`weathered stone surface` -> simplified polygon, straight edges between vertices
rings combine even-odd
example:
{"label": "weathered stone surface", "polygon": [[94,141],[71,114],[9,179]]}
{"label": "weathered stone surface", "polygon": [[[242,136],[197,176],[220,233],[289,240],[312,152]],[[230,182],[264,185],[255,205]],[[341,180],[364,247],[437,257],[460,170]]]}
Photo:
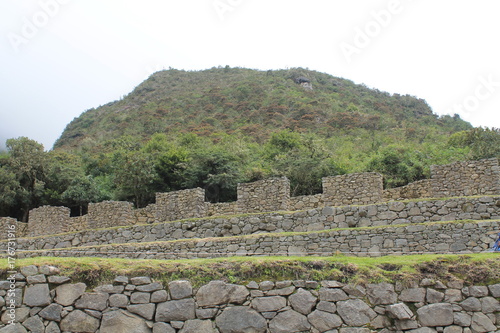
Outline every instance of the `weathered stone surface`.
{"label": "weathered stone surface", "polygon": [[150,303],[146,304],[136,304],[127,306],[127,310],[132,313],[140,316],[148,320],[152,320],[155,313],[155,305]]}
{"label": "weathered stone surface", "polygon": [[129,301],[128,296],[121,294],[114,294],[109,296],[109,306],[112,307],[118,307],[122,308],[126,307],[129,303]]}
{"label": "weathered stone surface", "polygon": [[168,301],[163,303],[159,303],[156,310],[155,321],[162,321],[166,322],[175,321],[183,321],[192,319],[196,319],[195,310],[195,302],[193,298],[187,299]]}
{"label": "weathered stone surface", "polygon": [[59,286],[55,289],[56,293],[55,301],[59,304],[63,306],[69,306],[73,305],[75,301],[85,293],[86,288],[86,284],[82,283],[77,283],[75,284],[66,284]]}
{"label": "weathered stone surface", "polygon": [[23,322],[23,326],[32,332],[38,332],[42,333],[45,331],[45,327],[42,320],[39,316],[35,316],[27,319]]}
{"label": "weathered stone surface", "polygon": [[494,285],[490,285],[489,288],[491,295],[496,298],[500,298],[500,284],[496,284]]}
{"label": "weathered stone surface", "polygon": [[359,297],[364,297],[366,294],[366,290],[363,286],[359,285],[355,285],[349,284],[342,288],[346,293],[352,296]]}
{"label": "weathered stone surface", "polygon": [[371,304],[378,305],[393,304],[397,302],[397,295],[394,289],[394,285],[386,283],[381,283],[377,284],[368,284],[366,288],[367,290],[367,295],[369,300]]}
{"label": "weathered stone surface", "polygon": [[427,291],[427,295],[426,297],[427,303],[439,303],[443,301],[444,297],[444,293],[437,291],[431,288],[428,288]]}
{"label": "weathered stone surface", "polygon": [[193,289],[191,283],[188,281],[173,281],[168,284],[169,291],[172,299],[174,300],[192,297],[193,293]]}
{"label": "weathered stone surface", "polygon": [[287,303],[287,301],[285,297],[277,296],[272,296],[268,297],[258,297],[252,300],[251,304],[252,308],[253,308],[259,312],[268,312],[277,311],[285,307]]}
{"label": "weathered stone surface", "polygon": [[454,315],[454,325],[462,326],[463,327],[467,327],[471,325],[471,322],[472,318],[469,314],[462,312],[455,312]]}
{"label": "weathered stone surface", "polygon": [[[417,321],[413,319],[406,319],[404,320],[395,320],[395,322],[394,323],[397,330],[404,331],[408,330],[417,329],[419,326]],[[387,325],[383,327],[390,327],[390,325]]]}
{"label": "weathered stone surface", "polygon": [[308,315],[312,310],[318,299],[308,291],[301,288],[299,288],[297,292],[289,297],[288,299],[293,309],[301,314]]}
{"label": "weathered stone surface", "polygon": [[472,297],[483,297],[488,296],[488,287],[484,286],[470,286],[468,289],[469,295]]}
{"label": "weathered stone surface", "polygon": [[408,288],[410,289],[406,289],[402,290],[399,296],[399,300],[403,302],[409,302],[420,303],[424,302],[426,295],[426,288]]}
{"label": "weathered stone surface", "polygon": [[442,333],[462,333],[463,331],[462,327],[453,325],[455,326],[448,326],[444,328],[444,332]]}
{"label": "weathered stone surface", "polygon": [[21,274],[22,274],[26,277],[36,275],[39,273],[38,268],[37,266],[33,265],[28,265],[30,266],[21,267]]}
{"label": "weathered stone surface", "polygon": [[[339,332],[342,333],[369,333],[371,332],[370,329],[361,327],[347,327],[343,328],[340,328]],[[324,332],[327,333],[329,332]]]}
{"label": "weathered stone surface", "polygon": [[342,289],[334,288],[336,289],[325,288],[321,288],[319,291],[319,298],[321,301],[325,301],[334,302],[347,300],[349,297]]}
{"label": "weathered stone surface", "polygon": [[104,310],[107,306],[107,303],[109,296],[107,293],[85,293],[76,301],[75,306],[76,308],[85,309],[95,310],[100,311]]}
{"label": "weathered stone surface", "polygon": [[68,282],[72,280],[68,277],[62,276],[49,276],[48,278],[48,282],[51,284],[63,284]]}
{"label": "weathered stone surface", "polygon": [[106,285],[100,286],[94,289],[95,292],[105,293],[114,294],[118,294],[123,292],[125,287],[122,285],[114,285],[108,284]]}
{"label": "weathered stone surface", "polygon": [[434,329],[430,327],[423,327],[421,328],[416,329],[408,331],[406,332],[410,333],[434,333],[438,332]]}
{"label": "weathered stone surface", "polygon": [[150,302],[151,295],[150,293],[142,292],[135,292],[131,294],[130,299],[130,303],[135,304],[145,304]]}
{"label": "weathered stone surface", "polygon": [[9,321],[13,320],[16,322],[23,322],[27,319],[30,314],[30,308],[24,307],[20,308],[17,308],[15,311],[14,318],[11,313],[7,311],[3,312],[1,318],[2,323],[7,324],[9,323]]}
{"label": "weathered stone surface", "polygon": [[495,325],[492,322],[486,315],[482,313],[477,312],[472,315],[472,316],[471,328],[474,332],[481,333],[496,331],[497,329]]}
{"label": "weathered stone surface", "polygon": [[417,310],[418,320],[421,325],[430,327],[445,326],[452,325],[454,320],[453,311],[451,304],[445,303],[438,303],[427,305],[422,307]]}
{"label": "weathered stone surface", "polygon": [[0,333],[28,333],[28,332],[21,324],[17,323],[18,324],[10,325],[9,325],[0,329]]}
{"label": "weathered stone surface", "polygon": [[61,313],[63,308],[62,306],[58,304],[52,303],[39,312],[39,316],[47,320],[56,321],[60,321],[61,319]]}
{"label": "weathered stone surface", "polygon": [[137,286],[142,285],[144,285],[152,283],[151,278],[149,277],[134,277],[130,279],[130,283]]}
{"label": "weathered stone surface", "polygon": [[207,308],[203,309],[196,309],[196,317],[199,319],[211,319],[215,317],[218,311],[218,308]]}
{"label": "weathered stone surface", "polygon": [[[91,316],[80,310],[76,310],[71,312],[65,317],[61,320],[60,327],[62,331],[76,333],[80,333],[95,332],[99,327],[100,323],[99,319]],[[118,333],[114,331],[113,331],[113,333]],[[112,331],[107,331],[110,333]]]}
{"label": "weathered stone surface", "polygon": [[43,274],[40,274],[36,275],[28,276],[27,279],[26,278],[28,284],[32,284],[45,283],[47,282],[46,276]]}
{"label": "weathered stone surface", "polygon": [[330,302],[321,301],[316,305],[316,309],[319,310],[331,313],[335,313],[337,312],[337,308],[335,304],[336,303]]}
{"label": "weathered stone surface", "polygon": [[500,302],[494,298],[487,296],[489,297],[484,297],[480,299],[481,305],[481,312],[485,314],[491,313],[498,312],[500,311]]}
{"label": "weathered stone surface", "polygon": [[228,307],[216,318],[215,322],[221,333],[264,333],[267,329],[267,324],[265,319],[259,313],[252,309],[242,306]]}
{"label": "weathered stone surface", "polygon": [[269,325],[269,329],[271,333],[287,333],[307,331],[311,328],[311,325],[307,319],[307,317],[293,310],[289,310],[280,313],[270,321]]}
{"label": "weathered stone surface", "polygon": [[40,267],[39,268],[39,273],[42,274],[49,276],[60,274],[60,271],[58,267],[48,265],[44,265]]}
{"label": "weathered stone surface", "polygon": [[316,310],[307,316],[309,323],[314,327],[321,332],[324,332],[341,326],[343,323],[342,319],[338,315],[322,311]]}
{"label": "weathered stone surface", "polygon": [[403,303],[400,303],[396,304],[387,306],[387,310],[390,315],[394,318],[400,320],[404,320],[411,319],[414,315],[410,308],[405,304]]}
{"label": "weathered stone surface", "polygon": [[201,320],[197,319],[193,320],[187,320],[183,327],[179,332],[180,333],[213,333],[214,331],[213,325],[211,320]]}
{"label": "weathered stone surface", "polygon": [[368,323],[378,315],[367,304],[359,299],[351,299],[353,300],[342,301],[337,303],[337,311],[346,324],[350,326],[362,326]]}
{"label": "weathered stone surface", "polygon": [[50,293],[49,289],[48,284],[37,284],[27,288],[25,292],[23,301],[27,306],[34,307],[41,306],[39,307],[45,306],[50,304],[51,300],[49,293]]}
{"label": "weathered stone surface", "polygon": [[481,311],[481,307],[482,307],[481,303],[479,299],[475,297],[470,297],[459,303],[462,308],[466,311]]}
{"label": "weathered stone surface", "polygon": [[166,290],[159,290],[157,291],[156,291],[151,294],[151,299],[149,300],[153,303],[157,303],[164,302],[168,300],[168,294]]}
{"label": "weathered stone surface", "polygon": [[136,289],[137,291],[142,292],[152,292],[156,291],[161,290],[163,289],[163,285],[161,283],[157,282],[154,282],[149,284],[137,286]]}
{"label": "weathered stone surface", "polygon": [[152,333],[176,333],[176,330],[170,325],[166,323],[162,322],[158,322],[153,325],[153,329]]}
{"label": "weathered stone surface", "polygon": [[222,281],[212,281],[206,285],[202,286],[197,292],[196,297],[197,302],[200,307],[212,306],[217,305],[230,303],[235,304],[242,304],[246,299],[250,292],[243,286],[236,285],[232,284],[228,284]]}
{"label": "weathered stone surface", "polygon": [[45,333],[61,333],[61,331],[59,327],[56,322],[50,322],[45,329]]}
{"label": "weathered stone surface", "polygon": [[150,333],[153,331],[149,328],[144,319],[134,315],[122,310],[117,310],[109,312],[103,314],[101,327],[100,329],[100,333]]}

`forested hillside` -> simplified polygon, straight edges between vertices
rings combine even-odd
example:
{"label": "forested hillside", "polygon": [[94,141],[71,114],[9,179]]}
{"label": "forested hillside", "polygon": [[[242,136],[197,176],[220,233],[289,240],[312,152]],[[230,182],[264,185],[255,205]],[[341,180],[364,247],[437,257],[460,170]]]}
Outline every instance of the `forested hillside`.
{"label": "forested hillside", "polygon": [[457,116],[436,117],[424,100],[409,96],[392,95],[330,75],[303,69],[264,71],[228,67],[195,72],[172,70],[155,73],[123,99],[85,112],[69,124],[52,151],[46,152],[40,144],[27,138],[8,139],[6,153],[0,154],[0,215],[26,219],[29,209],[45,204],[69,206],[75,215],[84,213],[88,203],[104,200],[129,200],[139,208],[153,201],[155,193],[197,187],[207,189],[207,200],[214,202],[235,200],[237,183],[253,181],[273,176],[288,176],[292,185],[292,196],[321,192],[321,177],[355,172],[376,171],[384,174],[386,186],[393,187],[427,177],[430,165],[448,163],[459,160],[500,156],[500,130],[475,128]]}

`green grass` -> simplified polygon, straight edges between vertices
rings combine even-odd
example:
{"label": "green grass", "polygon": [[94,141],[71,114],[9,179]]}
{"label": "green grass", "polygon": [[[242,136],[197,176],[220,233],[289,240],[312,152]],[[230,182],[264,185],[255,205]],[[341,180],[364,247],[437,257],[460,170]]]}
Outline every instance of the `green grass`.
{"label": "green grass", "polygon": [[[17,267],[32,265],[53,265],[61,268],[61,274],[72,278],[74,282],[81,281],[91,287],[104,283],[109,283],[118,275],[137,276],[148,275],[165,284],[173,280],[183,279],[190,280],[195,287],[217,279],[233,283],[245,284],[251,281],[278,280],[335,280],[347,283],[355,283],[400,282],[407,286],[426,277],[444,282],[460,278],[469,284],[491,284],[500,283],[500,255],[496,253],[483,253],[470,255],[425,255],[387,256],[375,258],[350,257],[339,255],[328,257],[238,257],[211,259],[169,260],[143,260],[92,258],[64,258],[42,257],[16,260]],[[7,261],[1,258],[1,275],[6,276]]]}

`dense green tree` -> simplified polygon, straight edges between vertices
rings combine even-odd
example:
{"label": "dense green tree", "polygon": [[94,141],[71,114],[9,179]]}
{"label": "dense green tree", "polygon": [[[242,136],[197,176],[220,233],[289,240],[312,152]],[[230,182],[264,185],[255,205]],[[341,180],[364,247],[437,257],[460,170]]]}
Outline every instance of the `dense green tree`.
{"label": "dense green tree", "polygon": [[45,187],[45,176],[44,172],[46,167],[47,160],[43,145],[35,141],[25,137],[21,137],[16,139],[9,139],[6,143],[9,154],[6,167],[15,175],[20,187],[16,194],[16,201],[20,207],[22,220],[27,221],[29,210],[38,206],[42,199]]}
{"label": "dense green tree", "polygon": [[494,128],[475,128],[470,130],[456,133],[451,136],[448,141],[449,146],[459,148],[468,148],[470,149],[468,158],[473,159],[480,159],[496,157],[500,157],[500,129]]}

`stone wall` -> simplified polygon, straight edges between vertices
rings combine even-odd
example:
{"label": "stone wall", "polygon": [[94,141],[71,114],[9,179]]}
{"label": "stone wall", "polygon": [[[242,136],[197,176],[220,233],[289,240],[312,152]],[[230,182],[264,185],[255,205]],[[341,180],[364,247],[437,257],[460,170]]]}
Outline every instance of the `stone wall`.
{"label": "stone wall", "polygon": [[29,212],[29,218],[27,236],[46,235],[61,233],[66,231],[66,225],[70,217],[70,209],[65,207],[42,206],[38,208],[34,209]]}
{"label": "stone wall", "polygon": [[207,216],[215,216],[232,215],[237,213],[238,209],[237,202],[225,202],[223,203],[206,203],[206,208]]}
{"label": "stone wall", "polygon": [[45,236],[34,238],[18,238],[19,249],[34,250],[79,246],[105,245],[111,242],[119,243],[151,242],[195,238],[238,236],[275,232],[306,232],[345,228],[384,226],[425,223],[441,221],[468,220],[491,220],[500,219],[500,196],[495,197],[465,198],[454,198],[446,200],[438,200],[399,202],[392,202],[374,205],[360,206],[326,207],[290,213],[264,213],[233,217],[219,217],[116,228],[84,231],[62,235]]}
{"label": "stone wall", "polygon": [[420,198],[431,198],[433,193],[432,188],[432,181],[429,179],[426,179],[418,181],[409,184],[405,186],[383,190],[384,201],[395,200],[417,199]]}
{"label": "stone wall", "polygon": [[204,190],[199,188],[166,193],[156,193],[156,203],[143,208],[134,210],[131,203],[123,202],[106,202],[95,204],[89,204],[89,213],[83,218],[69,218],[68,209],[61,207],[40,207],[30,213],[30,217],[28,234],[32,236],[90,229],[171,221],[189,218],[201,218],[210,216],[292,210],[290,211],[313,209],[332,206],[361,205],[378,203],[383,201],[420,198],[485,194],[500,194],[499,166],[497,158],[463,163],[456,163],[444,166],[433,166],[432,171],[432,179],[419,181],[403,187],[382,191],[382,175],[375,173],[362,173],[323,178],[323,193],[309,196],[290,197],[290,182],[286,177],[263,180],[252,183],[238,185],[238,198],[237,202],[212,204],[204,201]]}
{"label": "stone wall", "polygon": [[359,205],[381,202],[383,197],[383,175],[376,173],[357,173],[353,174],[350,174],[332,177],[327,177],[323,178],[323,199],[326,206]]}
{"label": "stone wall", "polygon": [[128,202],[108,201],[97,203],[90,203],[88,207],[87,224],[89,229],[104,228],[122,225],[124,226],[136,224],[136,220],[133,209],[133,204]]}
{"label": "stone wall", "polygon": [[[368,333],[380,331],[389,332],[432,333],[441,332],[449,333],[492,332],[500,330],[500,284],[466,286],[462,280],[453,280],[445,284],[439,280],[423,279],[408,286],[387,283],[367,284],[347,284],[336,281],[252,281],[245,285],[230,284],[223,281],[212,281],[196,289],[188,280],[172,281],[165,285],[146,276],[133,277],[117,275],[111,284],[100,285],[90,292],[86,283],[72,283],[68,277],[60,276],[58,268],[50,266],[26,266],[9,281],[0,281],[0,300],[2,304],[2,326],[0,332],[90,332],[109,333],[124,332],[145,333],[282,333],[305,332]],[[11,281],[16,281],[14,292],[10,292]]]}
{"label": "stone wall", "polygon": [[173,221],[181,219],[202,217],[206,216],[205,193],[203,189],[199,188],[191,189],[166,193],[156,193],[156,205],[157,209],[156,214],[156,220],[161,221]]}
{"label": "stone wall", "polygon": [[432,181],[433,197],[466,196],[483,195],[496,194],[500,193],[500,170],[498,158],[475,161],[459,162],[447,165],[437,165],[431,166],[431,177]]}
{"label": "stone wall", "polygon": [[12,238],[8,236],[9,232],[12,234],[14,234],[16,238],[23,237],[25,237],[27,233],[28,225],[27,223],[20,222],[13,218],[7,217],[0,217],[0,225],[3,227],[4,235],[5,238]]}
{"label": "stone wall", "polygon": [[237,191],[237,205],[239,213],[248,213],[272,211],[289,210],[290,188],[290,181],[285,177],[281,178],[274,178],[257,181],[252,183],[238,184]]}
{"label": "stone wall", "polygon": [[235,256],[331,256],[338,253],[354,256],[367,256],[374,257],[384,255],[411,254],[424,254],[477,253],[486,251],[492,247],[500,228],[500,221],[466,222],[438,222],[430,224],[399,225],[370,228],[339,229],[288,234],[278,233],[260,234],[232,237],[209,238],[154,242],[124,243],[106,245],[69,248],[71,243],[67,242],[58,249],[32,251],[28,250],[19,251],[18,258],[24,258],[41,256],[48,257],[97,257],[135,259],[178,259],[215,258]]}

